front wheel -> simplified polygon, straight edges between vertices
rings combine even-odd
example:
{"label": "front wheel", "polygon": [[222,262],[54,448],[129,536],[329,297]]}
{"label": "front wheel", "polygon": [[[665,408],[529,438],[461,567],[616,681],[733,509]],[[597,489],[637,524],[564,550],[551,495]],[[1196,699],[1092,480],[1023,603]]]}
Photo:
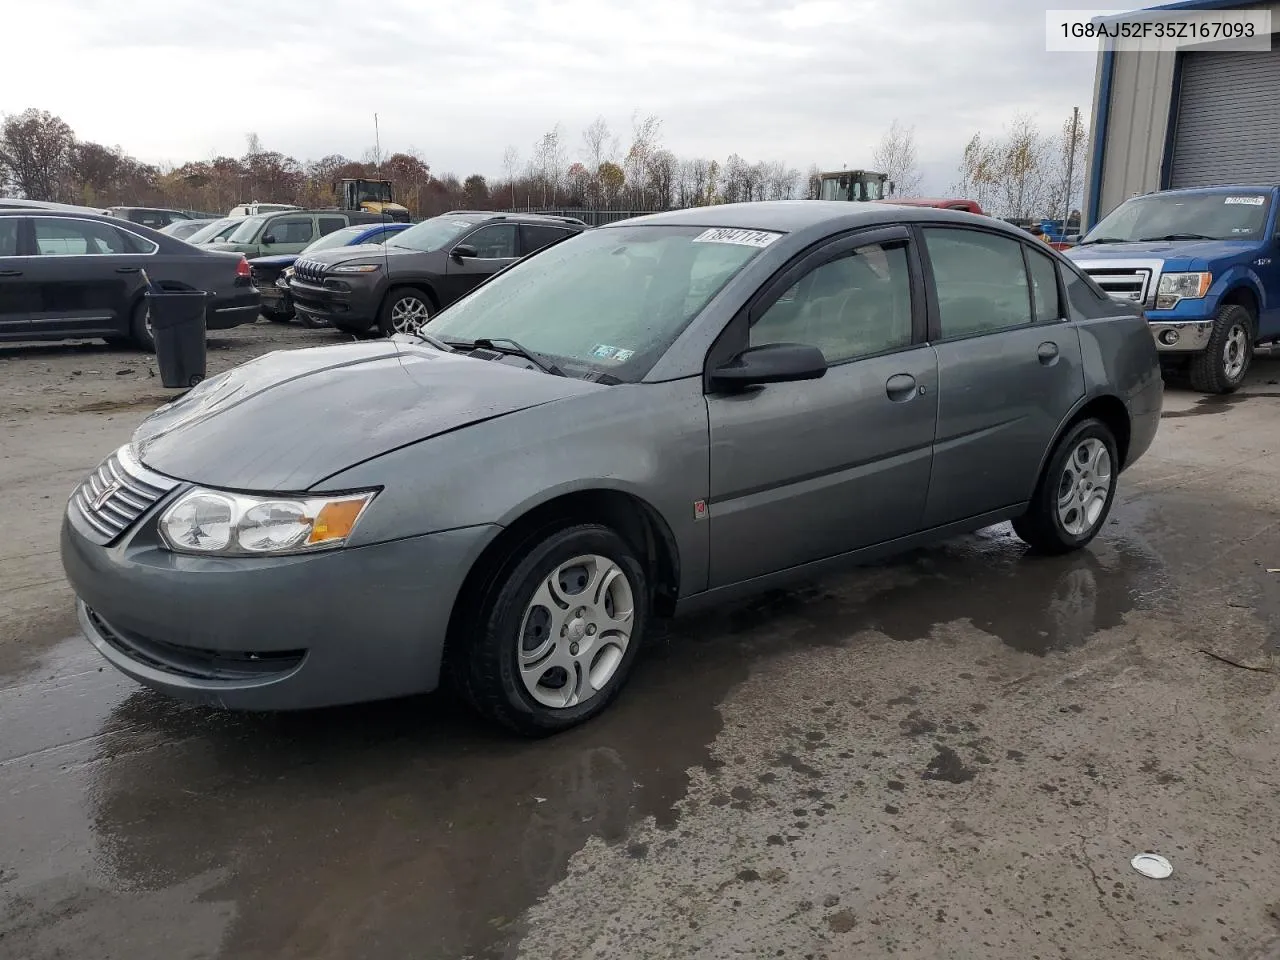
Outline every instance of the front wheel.
{"label": "front wheel", "polygon": [[1220,308],[1215,315],[1212,332],[1206,349],[1192,358],[1189,369],[1191,386],[1198,391],[1211,394],[1227,394],[1236,391],[1244,380],[1252,359],[1253,317],[1247,308],[1236,304],[1229,304]]}
{"label": "front wheel", "polygon": [[389,337],[398,333],[416,333],[431,317],[435,311],[430,297],[422,291],[415,288],[401,288],[391,291],[384,303],[379,316],[379,329],[383,336]]}
{"label": "front wheel", "polygon": [[1114,500],[1119,462],[1114,436],[1109,428],[1099,420],[1090,418],[1077,423],[1057,443],[1038,483],[1027,513],[1013,521],[1014,532],[1035,551],[1046,554],[1062,554],[1083,548],[1094,538],[1105,522]]}
{"label": "front wheel", "polygon": [[635,661],[647,624],[649,600],[646,572],[632,549],[615,531],[597,524],[579,524],[546,535],[515,556],[471,602],[476,604],[459,639],[461,647],[452,654],[454,676],[461,693],[481,714],[524,736],[542,736],[570,728],[599,714],[616,698]]}
{"label": "front wheel", "polygon": [[272,310],[263,309],[262,314],[269,322],[281,324],[287,324],[291,321],[292,317],[289,313]]}

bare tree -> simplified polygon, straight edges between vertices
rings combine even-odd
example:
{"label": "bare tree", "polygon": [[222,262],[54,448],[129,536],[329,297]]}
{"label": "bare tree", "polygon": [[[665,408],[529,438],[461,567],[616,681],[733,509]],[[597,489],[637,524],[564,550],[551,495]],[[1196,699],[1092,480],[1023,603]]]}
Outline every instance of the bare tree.
{"label": "bare tree", "polygon": [[873,153],[873,161],[878,171],[888,174],[889,180],[894,183],[896,195],[906,197],[917,196],[922,178],[917,163],[917,151],[915,140],[914,127],[905,127],[895,118]]}
{"label": "bare tree", "polygon": [[589,183],[589,202],[593,204],[598,203],[602,192],[598,173],[603,163],[613,160],[619,148],[618,138],[612,133],[607,122],[603,116],[598,116],[583,132],[583,148],[582,153]]}
{"label": "bare tree", "polygon": [[557,123],[534,144],[533,160],[534,174],[540,186],[543,205],[554,204],[563,185],[566,169],[566,160],[562,137],[561,125]]}
{"label": "bare tree", "polygon": [[1004,216],[1013,218],[1026,219],[1045,211],[1052,191],[1050,165],[1048,161],[1048,144],[1032,118],[1025,115],[1018,115],[1011,125],[1004,148],[1000,171],[1000,195]]}
{"label": "bare tree", "polygon": [[817,164],[811,164],[805,176],[805,198],[813,200],[820,199],[821,195],[821,171]]}
{"label": "bare tree", "polygon": [[252,131],[245,134],[246,146],[246,156],[254,156],[263,153],[264,149],[258,133]]}
{"label": "bare tree", "polygon": [[73,158],[75,136],[70,126],[57,116],[33,108],[6,118],[0,131],[0,172],[28,199],[52,201],[60,198],[63,177]]}
{"label": "bare tree", "polygon": [[637,114],[633,119],[633,131],[632,142],[625,159],[623,166],[633,190],[637,192],[640,209],[644,209],[647,202],[647,188],[649,184],[649,167],[652,155],[659,149],[660,139],[661,120],[654,115],[647,115],[642,121]]}
{"label": "bare tree", "polygon": [[513,145],[508,145],[504,152],[502,160],[504,173],[510,186],[511,194],[511,204],[513,209],[517,206],[515,193],[517,173],[519,166],[519,150]]}

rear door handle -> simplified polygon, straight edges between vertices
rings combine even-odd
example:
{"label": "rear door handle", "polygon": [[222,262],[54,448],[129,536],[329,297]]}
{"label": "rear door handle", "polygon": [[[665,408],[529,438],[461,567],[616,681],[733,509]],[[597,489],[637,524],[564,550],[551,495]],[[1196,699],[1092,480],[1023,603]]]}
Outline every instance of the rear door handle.
{"label": "rear door handle", "polygon": [[134,266],[123,266],[121,267],[117,267],[115,272],[125,274],[140,272],[141,268]]}
{"label": "rear door handle", "polygon": [[0,270],[0,277],[17,277],[22,276],[22,271],[14,270]]}
{"label": "rear door handle", "polygon": [[1037,356],[1039,361],[1042,365],[1049,366],[1055,364],[1059,357],[1059,349],[1056,343],[1052,342],[1045,342],[1040,344],[1037,350]]}
{"label": "rear door handle", "polygon": [[914,377],[908,374],[897,374],[889,378],[886,382],[886,394],[891,401],[898,402],[906,402],[915,397],[920,392],[924,389],[917,389],[917,383]]}

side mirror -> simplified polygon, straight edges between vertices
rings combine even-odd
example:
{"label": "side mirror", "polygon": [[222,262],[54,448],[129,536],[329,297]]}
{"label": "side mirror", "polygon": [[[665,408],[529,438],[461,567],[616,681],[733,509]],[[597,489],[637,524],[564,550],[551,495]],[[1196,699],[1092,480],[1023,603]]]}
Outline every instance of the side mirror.
{"label": "side mirror", "polygon": [[464,258],[473,258],[478,257],[478,250],[469,244],[461,243],[454,247],[451,254],[453,258],[460,261]]}
{"label": "side mirror", "polygon": [[776,343],[750,348],[714,371],[711,378],[713,385],[727,389],[735,389],[764,384],[819,379],[825,375],[827,364],[821,350],[812,346],[793,343]]}
{"label": "side mirror", "polygon": [[277,242],[275,236],[267,232],[261,239],[261,243],[265,245],[269,245],[273,244]]}

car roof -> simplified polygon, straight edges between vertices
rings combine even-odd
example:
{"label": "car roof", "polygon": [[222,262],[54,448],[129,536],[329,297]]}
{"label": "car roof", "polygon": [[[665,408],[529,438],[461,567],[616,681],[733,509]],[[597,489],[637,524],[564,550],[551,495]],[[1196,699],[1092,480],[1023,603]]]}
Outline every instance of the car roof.
{"label": "car roof", "polygon": [[927,221],[989,226],[1015,233],[1012,228],[993,219],[958,210],[929,207],[900,206],[889,203],[807,200],[783,200],[713,205],[654,214],[613,222],[598,229],[623,228],[638,225],[694,226],[760,230],[792,233],[810,230],[829,232],[885,223]]}

